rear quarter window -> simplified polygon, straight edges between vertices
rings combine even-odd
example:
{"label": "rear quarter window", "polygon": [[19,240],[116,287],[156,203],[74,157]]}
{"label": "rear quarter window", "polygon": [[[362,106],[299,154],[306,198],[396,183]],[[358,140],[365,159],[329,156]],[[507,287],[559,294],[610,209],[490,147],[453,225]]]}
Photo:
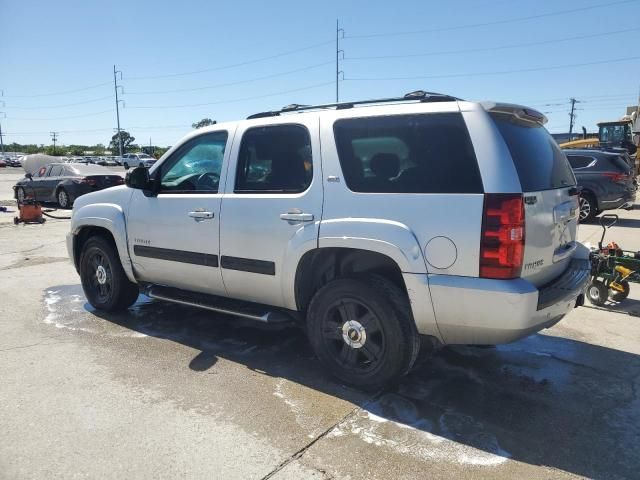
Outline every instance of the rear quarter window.
{"label": "rear quarter window", "polygon": [[341,119],[334,123],[334,132],[340,163],[347,186],[351,191],[366,193],[483,193],[483,186],[473,147],[462,116],[458,113],[439,113]]}
{"label": "rear quarter window", "polygon": [[523,191],[530,192],[562,188],[575,185],[575,177],[567,159],[553,138],[542,125],[519,120],[515,116],[507,114],[492,113],[491,116],[505,141],[512,157]]}

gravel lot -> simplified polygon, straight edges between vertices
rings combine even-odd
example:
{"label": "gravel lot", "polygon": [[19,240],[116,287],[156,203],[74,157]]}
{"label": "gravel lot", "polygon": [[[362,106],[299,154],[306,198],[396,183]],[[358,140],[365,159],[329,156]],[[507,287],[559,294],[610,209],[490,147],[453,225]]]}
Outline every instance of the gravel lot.
{"label": "gravel lot", "polygon": [[[332,382],[318,365],[302,332],[291,328],[274,330],[190,308],[141,299],[127,314],[107,315],[93,311],[85,301],[76,272],[68,260],[64,243],[69,221],[49,219],[45,225],[13,226],[13,213],[0,213],[0,379],[0,478],[146,478],[311,479],[504,478],[639,478],[640,454],[640,285],[632,285],[630,298],[618,305],[578,308],[555,327],[518,342],[494,348],[449,347],[422,361],[398,387],[370,396]],[[640,208],[630,212],[619,211],[621,222],[609,235],[626,249],[640,249]],[[21,176],[19,169],[0,169],[0,204],[10,204],[12,184]],[[599,234],[598,225],[581,225],[579,239],[596,244]]]}

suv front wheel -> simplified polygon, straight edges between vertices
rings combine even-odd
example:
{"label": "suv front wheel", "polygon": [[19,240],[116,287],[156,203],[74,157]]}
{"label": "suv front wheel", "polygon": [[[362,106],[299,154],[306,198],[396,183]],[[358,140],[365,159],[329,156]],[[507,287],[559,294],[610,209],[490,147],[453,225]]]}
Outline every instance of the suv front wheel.
{"label": "suv front wheel", "polygon": [[112,243],[103,237],[95,236],[88,239],[83,248],[80,259],[80,274],[83,290],[90,304],[97,309],[109,312],[122,310],[126,309],[135,302],[139,294],[139,289],[137,285],[129,280],[123,269],[115,247]]}
{"label": "suv front wheel", "polygon": [[307,316],[309,338],[316,354],[333,375],[343,382],[368,390],[384,387],[409,371],[419,353],[419,337],[414,326],[407,295],[392,283],[380,276],[372,275],[353,278],[338,279],[330,282],[317,292],[310,303]]}

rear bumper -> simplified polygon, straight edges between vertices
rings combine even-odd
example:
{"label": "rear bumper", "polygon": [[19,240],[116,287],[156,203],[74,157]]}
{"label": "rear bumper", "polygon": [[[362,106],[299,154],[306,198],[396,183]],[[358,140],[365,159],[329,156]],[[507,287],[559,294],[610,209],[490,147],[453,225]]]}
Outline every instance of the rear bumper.
{"label": "rear bumper", "polygon": [[[579,298],[583,293],[590,276],[590,264],[587,258],[574,258],[566,271],[551,283],[540,288],[523,279],[505,280],[495,280],[470,277],[459,277],[444,275],[430,275],[428,281],[437,327],[441,342],[448,344],[495,344],[511,342],[553,325],[576,306],[583,297]],[[420,318],[416,318],[419,333],[421,324]]]}

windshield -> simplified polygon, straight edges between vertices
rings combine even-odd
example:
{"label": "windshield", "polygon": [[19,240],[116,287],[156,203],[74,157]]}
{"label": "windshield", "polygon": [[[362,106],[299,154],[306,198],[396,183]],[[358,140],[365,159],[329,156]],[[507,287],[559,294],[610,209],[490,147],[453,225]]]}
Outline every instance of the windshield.
{"label": "windshield", "polygon": [[631,141],[631,130],[629,124],[625,124],[623,125],[602,125],[601,130],[600,141],[604,143],[614,143],[618,144],[624,141]]}

